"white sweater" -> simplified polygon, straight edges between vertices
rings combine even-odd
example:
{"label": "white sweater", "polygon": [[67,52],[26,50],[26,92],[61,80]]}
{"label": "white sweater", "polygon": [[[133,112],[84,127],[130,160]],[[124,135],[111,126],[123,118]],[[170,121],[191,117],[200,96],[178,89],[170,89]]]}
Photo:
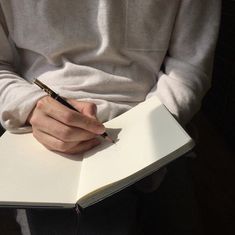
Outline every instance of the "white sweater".
{"label": "white sweater", "polygon": [[69,0],[63,1],[45,0],[41,1],[33,0],[0,0],[1,8],[0,17],[0,119],[3,127],[13,132],[22,132],[30,130],[25,125],[26,118],[38,100],[46,94],[35,85],[28,83],[36,77],[64,97],[89,100],[96,103],[98,107],[98,117],[102,122],[112,118],[124,112],[140,102],[153,95],[157,95],[170,111],[182,124],[186,124],[199,109],[203,97],[210,86],[210,77],[219,24],[220,12],[220,0],[108,0]]}

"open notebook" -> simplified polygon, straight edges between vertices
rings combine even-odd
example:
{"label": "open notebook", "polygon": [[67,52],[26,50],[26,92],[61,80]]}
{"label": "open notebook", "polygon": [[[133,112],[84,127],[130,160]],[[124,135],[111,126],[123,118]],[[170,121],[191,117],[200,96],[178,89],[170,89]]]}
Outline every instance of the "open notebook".
{"label": "open notebook", "polygon": [[116,143],[112,144],[104,140],[101,145],[83,155],[76,155],[70,156],[50,151],[35,140],[31,133],[25,134],[13,134],[6,132],[0,139],[0,205],[9,206],[17,206],[22,207],[26,206],[59,207],[74,207],[78,204],[83,208],[95,203],[122,189],[148,175],[190,150],[194,146],[194,142],[184,130],[177,122],[157,97],[153,97],[135,107],[123,114],[105,123],[107,132],[112,138],[116,139]]}

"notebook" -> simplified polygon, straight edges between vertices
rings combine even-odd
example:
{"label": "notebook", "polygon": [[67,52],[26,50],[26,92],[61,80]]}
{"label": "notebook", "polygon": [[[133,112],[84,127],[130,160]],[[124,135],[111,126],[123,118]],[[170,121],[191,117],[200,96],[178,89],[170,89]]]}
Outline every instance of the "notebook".
{"label": "notebook", "polygon": [[48,150],[33,137],[32,133],[22,134],[13,134],[6,131],[0,139],[0,206],[71,208],[78,206],[85,208],[115,193],[149,175],[192,149],[194,145],[194,141],[192,139],[174,118],[164,105],[160,101],[157,97],[152,97],[119,116],[105,123],[106,131],[111,138],[115,139],[115,145],[105,140],[98,146],[82,155],[68,155]]}

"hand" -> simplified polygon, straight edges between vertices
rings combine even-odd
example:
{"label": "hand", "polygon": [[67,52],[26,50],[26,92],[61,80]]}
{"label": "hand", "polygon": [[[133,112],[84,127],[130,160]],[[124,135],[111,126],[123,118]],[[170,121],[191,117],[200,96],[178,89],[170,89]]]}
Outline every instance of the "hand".
{"label": "hand", "polygon": [[47,148],[51,150],[72,154],[77,153],[81,153],[86,151],[94,147],[100,143],[96,137],[101,134],[104,133],[105,129],[103,125],[97,120],[96,115],[96,105],[92,103],[76,101],[71,99],[67,101],[76,108],[79,112],[70,109],[48,96],[47,96],[40,99],[28,117],[27,122],[32,125],[33,134],[36,139]]}

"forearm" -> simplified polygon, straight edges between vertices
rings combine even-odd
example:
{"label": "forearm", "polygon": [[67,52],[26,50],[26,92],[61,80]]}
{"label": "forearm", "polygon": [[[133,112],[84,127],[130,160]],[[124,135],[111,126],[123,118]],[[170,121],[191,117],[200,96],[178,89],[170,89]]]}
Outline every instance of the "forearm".
{"label": "forearm", "polygon": [[164,62],[162,71],[158,74],[158,80],[156,85],[149,94],[148,97],[152,95],[157,95],[166,106],[182,124],[187,124],[195,113],[200,109],[202,99],[210,87],[214,52],[218,33],[220,17],[220,1],[209,0],[204,3],[200,1],[190,0],[183,0],[181,4],[172,35],[167,55]]}
{"label": "forearm", "polygon": [[29,83],[18,75],[15,71],[15,56],[14,51],[16,50],[10,42],[7,28],[2,11],[0,5],[0,108],[0,120],[1,124],[4,128],[9,130],[13,132],[23,132],[31,130],[29,127],[25,127],[25,122],[28,115],[36,103],[39,98],[45,94],[34,86]]}
{"label": "forearm", "polygon": [[151,97],[153,95],[157,95],[163,103],[182,125],[187,124],[193,116],[200,108],[202,99],[210,87],[210,76],[206,74],[192,66],[182,62],[176,60],[172,58],[167,58],[166,63],[167,65],[165,71],[161,71],[158,76],[158,81],[156,85],[148,95],[147,98]]}
{"label": "forearm", "polygon": [[4,128],[9,130],[13,132],[22,132],[31,131],[30,127],[26,127],[25,123],[28,116],[38,100],[46,94],[43,92],[34,85],[32,85],[19,76],[13,72],[8,70],[3,70],[3,66],[1,66],[0,73],[0,117],[1,123]]}

